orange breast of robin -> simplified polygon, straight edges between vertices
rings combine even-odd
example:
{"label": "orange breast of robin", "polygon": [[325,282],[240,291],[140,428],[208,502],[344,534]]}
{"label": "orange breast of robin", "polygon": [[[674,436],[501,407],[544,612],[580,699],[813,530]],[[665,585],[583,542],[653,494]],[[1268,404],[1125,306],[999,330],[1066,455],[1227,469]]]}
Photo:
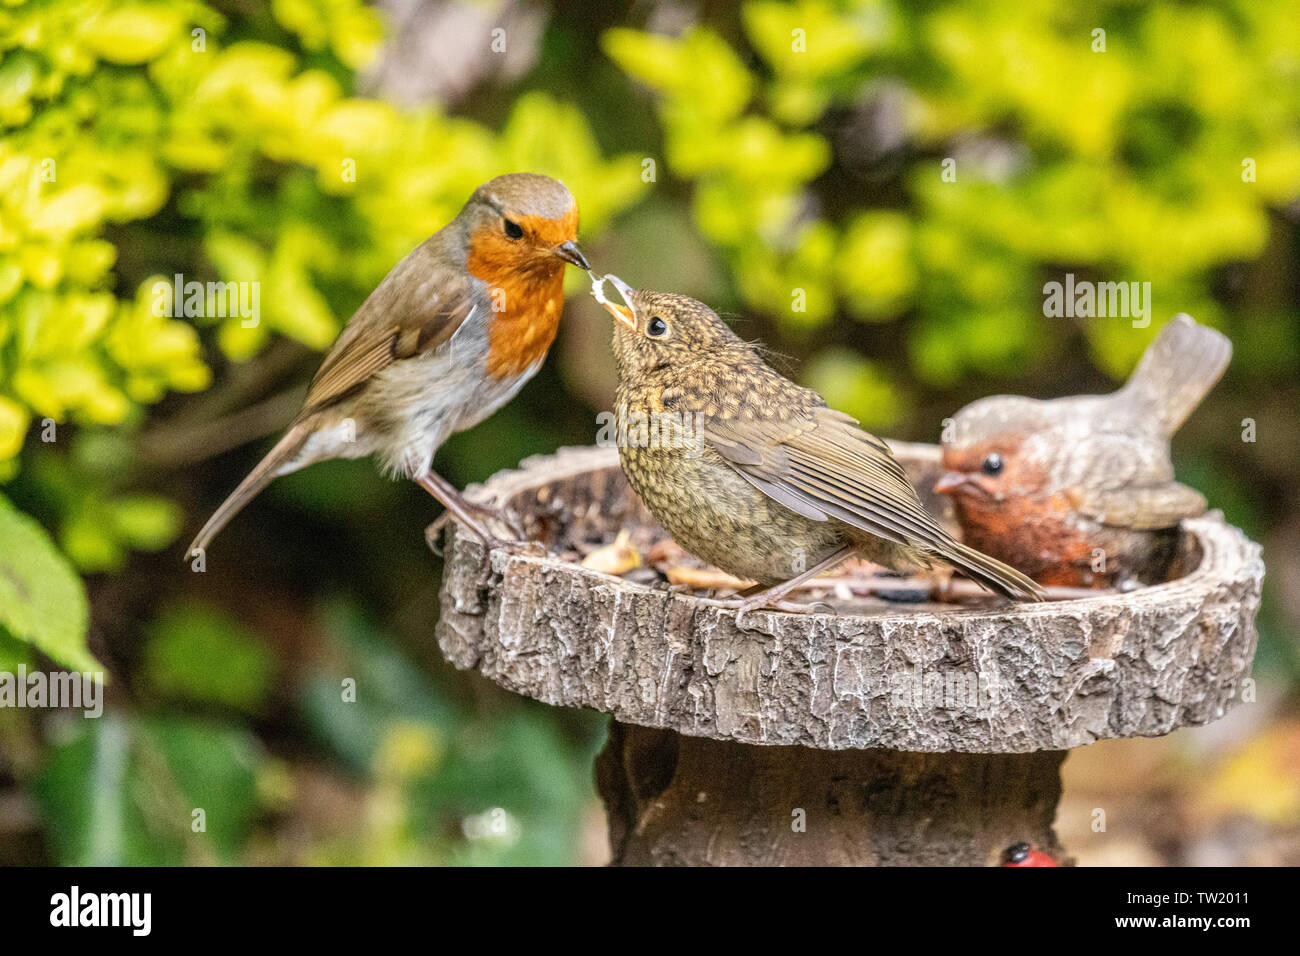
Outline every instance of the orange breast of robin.
{"label": "orange breast of robin", "polygon": [[504,301],[503,311],[493,313],[489,322],[489,345],[486,370],[489,376],[499,380],[518,376],[535,367],[545,356],[555,338],[564,301],[562,273],[544,283],[521,283],[512,288],[509,282],[497,286]]}
{"label": "orange breast of robin", "polygon": [[1029,574],[1042,584],[1079,585],[1080,568],[1086,569],[1095,546],[1079,523],[1073,519],[1073,511],[1062,494],[1047,496],[1013,496],[996,503],[973,496],[955,500],[965,543],[1012,565]]}
{"label": "orange breast of robin", "polygon": [[548,249],[576,237],[577,209],[570,218],[551,220],[535,217],[523,217],[519,223],[534,241],[528,242],[513,241],[494,230],[487,230],[471,238],[467,265],[471,274],[487,283],[491,313],[488,323],[489,345],[486,372],[494,379],[501,380],[518,376],[535,367],[545,356],[555,338],[564,303],[563,284],[564,261],[550,253]]}

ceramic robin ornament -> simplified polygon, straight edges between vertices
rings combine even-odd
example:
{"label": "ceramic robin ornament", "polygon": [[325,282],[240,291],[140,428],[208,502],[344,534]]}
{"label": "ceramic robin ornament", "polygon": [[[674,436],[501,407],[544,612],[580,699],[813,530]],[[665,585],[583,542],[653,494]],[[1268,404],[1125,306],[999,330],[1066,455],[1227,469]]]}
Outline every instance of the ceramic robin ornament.
{"label": "ceramic robin ornament", "polygon": [[1020,568],[1042,584],[1082,587],[1130,587],[1165,580],[1177,553],[1181,520],[1203,513],[1207,503],[1201,494],[1175,480],[1170,448],[1171,437],[1223,374],[1231,356],[1231,343],[1220,333],[1179,314],[1162,329],[1123,388],[1108,395],[1037,400],[1018,396],[994,396],[974,402],[955,415],[942,449],[945,472],[934,490],[951,496],[966,543]]}

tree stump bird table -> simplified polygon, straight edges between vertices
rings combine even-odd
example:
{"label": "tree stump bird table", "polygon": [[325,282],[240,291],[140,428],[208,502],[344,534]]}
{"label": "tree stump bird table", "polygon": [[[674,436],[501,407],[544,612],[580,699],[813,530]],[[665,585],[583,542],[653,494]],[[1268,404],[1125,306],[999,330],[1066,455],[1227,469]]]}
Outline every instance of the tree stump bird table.
{"label": "tree stump bird table", "polygon": [[[1215,513],[1185,522],[1179,577],[1156,586],[1034,605],[932,603],[853,598],[830,613],[751,612],[738,627],[734,611],[705,604],[695,596],[582,568],[575,557],[629,529],[657,528],[622,476],[615,448],[590,447],[529,460],[470,491],[471,498],[504,506],[548,549],[545,556],[489,551],[472,535],[449,525],[437,639],[448,660],[518,693],[558,706],[594,708],[612,715],[608,742],[596,762],[596,783],[606,808],[614,864],[628,865],[993,865],[1008,845],[1027,842],[1059,858],[1064,852],[1053,830],[1063,761],[1069,749],[1109,738],[1156,735],[1216,720],[1240,694],[1256,649],[1255,619],[1264,571],[1259,547]],[[948,505],[929,492],[940,470],[937,447],[896,443],[893,447],[932,512],[943,515]]]}

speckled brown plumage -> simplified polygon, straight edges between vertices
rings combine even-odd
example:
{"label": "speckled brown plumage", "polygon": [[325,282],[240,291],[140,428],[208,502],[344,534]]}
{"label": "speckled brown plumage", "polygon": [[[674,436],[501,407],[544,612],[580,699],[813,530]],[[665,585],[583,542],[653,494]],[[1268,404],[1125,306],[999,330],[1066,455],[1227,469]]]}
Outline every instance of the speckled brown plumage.
{"label": "speckled brown plumage", "polygon": [[[619,372],[618,404],[626,415],[667,413],[679,420],[686,441],[678,443],[620,441],[621,462],[630,484],[675,540],[698,557],[734,575],[771,586],[783,582],[850,545],[866,558],[889,567],[928,566],[932,557],[951,563],[988,587],[1014,598],[1037,598],[1033,583],[1015,571],[954,541],[924,509],[903,470],[883,442],[858,427],[853,419],[829,407],[817,392],[796,385],[766,365],[755,346],[738,338],[709,307],[685,296],[642,291],[631,295],[631,316],[615,323],[614,349]],[[667,332],[651,334],[658,320]]]}

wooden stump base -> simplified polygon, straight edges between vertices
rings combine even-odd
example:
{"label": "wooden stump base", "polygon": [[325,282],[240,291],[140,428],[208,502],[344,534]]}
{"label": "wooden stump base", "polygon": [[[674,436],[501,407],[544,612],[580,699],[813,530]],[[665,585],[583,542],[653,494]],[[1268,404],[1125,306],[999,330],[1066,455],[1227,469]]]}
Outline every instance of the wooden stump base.
{"label": "wooden stump base", "polygon": [[1046,751],[1024,754],[926,754],[879,749],[834,751],[792,746],[754,746],[611,722],[609,740],[596,761],[596,782],[608,816],[613,865],[867,865],[996,865],[1007,846],[1025,841],[1060,859],[1061,849],[1053,829],[1064,751]]}

